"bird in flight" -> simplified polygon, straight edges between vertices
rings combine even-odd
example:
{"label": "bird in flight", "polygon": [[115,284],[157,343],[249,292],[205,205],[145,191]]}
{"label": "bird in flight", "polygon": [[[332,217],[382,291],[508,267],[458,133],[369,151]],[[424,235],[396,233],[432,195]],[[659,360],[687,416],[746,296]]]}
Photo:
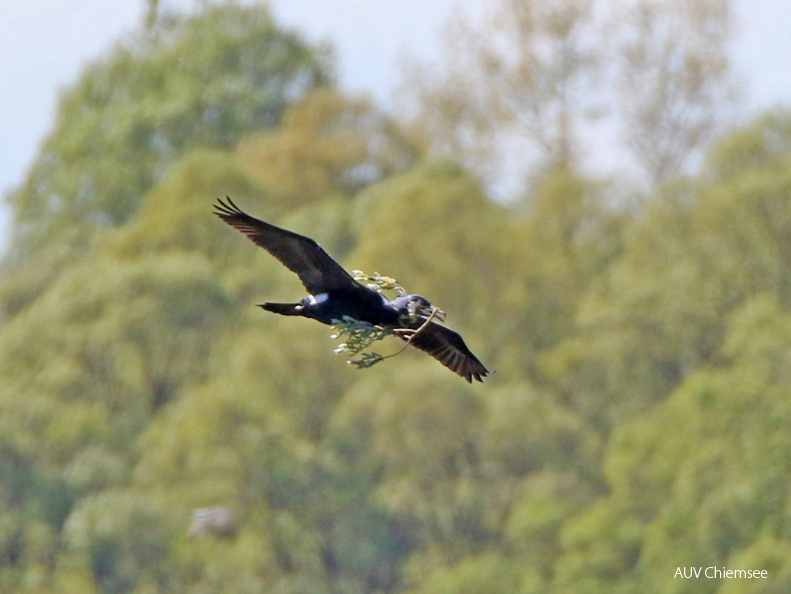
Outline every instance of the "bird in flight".
{"label": "bird in flight", "polygon": [[244,234],[257,245],[263,248],[299,277],[309,294],[297,303],[266,303],[258,305],[268,311],[288,316],[300,316],[314,319],[324,324],[333,325],[348,318],[392,330],[396,336],[432,356],[444,365],[471,383],[473,378],[481,382],[490,372],[469,349],[460,335],[444,325],[433,320],[432,313],[437,311],[425,297],[406,293],[389,300],[381,293],[358,282],[313,239],[262,221],[247,214],[226,197],[227,203],[219,198],[214,213],[228,224]]}

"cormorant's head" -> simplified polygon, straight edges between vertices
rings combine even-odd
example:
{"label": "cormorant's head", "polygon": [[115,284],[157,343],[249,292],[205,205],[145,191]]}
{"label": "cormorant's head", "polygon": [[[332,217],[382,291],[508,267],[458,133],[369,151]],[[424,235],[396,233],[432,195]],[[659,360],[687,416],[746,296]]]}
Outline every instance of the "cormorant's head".
{"label": "cormorant's head", "polygon": [[398,311],[400,316],[405,318],[414,319],[421,317],[429,317],[434,313],[435,318],[443,320],[446,313],[438,308],[434,308],[430,302],[425,298],[419,295],[413,294],[402,294],[395,298],[392,303]]}

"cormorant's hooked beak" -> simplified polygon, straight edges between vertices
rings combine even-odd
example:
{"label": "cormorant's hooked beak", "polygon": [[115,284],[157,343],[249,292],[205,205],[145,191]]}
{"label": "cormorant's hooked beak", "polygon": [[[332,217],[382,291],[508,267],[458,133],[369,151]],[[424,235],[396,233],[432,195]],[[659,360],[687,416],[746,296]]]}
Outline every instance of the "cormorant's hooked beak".
{"label": "cormorant's hooked beak", "polygon": [[421,316],[427,318],[432,317],[437,320],[441,322],[445,322],[446,312],[438,307],[430,306],[419,306],[417,309],[417,313]]}
{"label": "cormorant's hooked beak", "polygon": [[425,298],[415,295],[407,295],[404,297],[400,297],[395,300],[405,302],[404,305],[398,304],[396,306],[402,308],[402,316],[406,316],[413,323],[421,319],[424,321],[429,319],[443,322],[446,316],[445,311],[433,305]]}

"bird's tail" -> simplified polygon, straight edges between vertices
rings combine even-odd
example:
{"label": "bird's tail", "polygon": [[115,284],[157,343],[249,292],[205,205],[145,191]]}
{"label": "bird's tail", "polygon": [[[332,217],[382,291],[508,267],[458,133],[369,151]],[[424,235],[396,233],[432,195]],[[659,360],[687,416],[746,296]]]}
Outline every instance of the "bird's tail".
{"label": "bird's tail", "polygon": [[288,316],[303,315],[303,305],[300,303],[265,303],[257,305],[265,310],[279,314]]}

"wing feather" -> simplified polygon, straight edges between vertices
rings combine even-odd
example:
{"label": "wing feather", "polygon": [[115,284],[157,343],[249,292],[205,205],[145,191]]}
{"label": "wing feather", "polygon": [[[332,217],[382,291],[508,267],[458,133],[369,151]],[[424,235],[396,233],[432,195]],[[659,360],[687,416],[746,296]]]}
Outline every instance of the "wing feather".
{"label": "wing feather", "polygon": [[469,349],[460,335],[446,326],[432,321],[410,339],[411,333],[398,332],[398,336],[415,347],[429,354],[450,369],[471,383],[473,378],[481,383],[490,372]]}
{"label": "wing feather", "polygon": [[228,224],[241,232],[257,245],[263,248],[288,268],[297,274],[307,290],[314,295],[336,289],[356,287],[358,284],[345,269],[332,258],[325,251],[315,240],[260,220],[249,215],[236,206],[230,198],[226,197],[227,203],[219,198],[215,208],[215,214]]}

